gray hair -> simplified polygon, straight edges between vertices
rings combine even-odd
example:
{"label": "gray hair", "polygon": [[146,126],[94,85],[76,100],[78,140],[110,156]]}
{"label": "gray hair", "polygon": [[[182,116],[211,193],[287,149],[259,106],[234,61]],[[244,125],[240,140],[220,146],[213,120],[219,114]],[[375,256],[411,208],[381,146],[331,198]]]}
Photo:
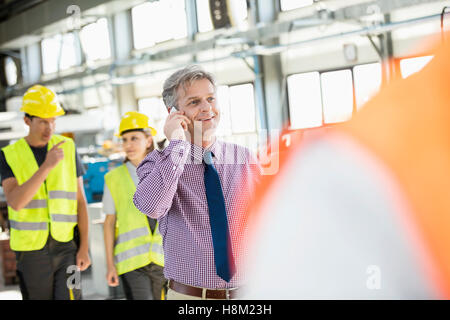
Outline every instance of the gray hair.
{"label": "gray hair", "polygon": [[215,88],[215,80],[213,75],[203,70],[200,66],[196,65],[190,65],[173,73],[170,77],[165,80],[163,87],[162,97],[165,104],[167,108],[174,107],[178,109],[177,103],[178,99],[177,90],[181,85],[185,89],[195,81],[203,79],[208,79],[213,85]]}

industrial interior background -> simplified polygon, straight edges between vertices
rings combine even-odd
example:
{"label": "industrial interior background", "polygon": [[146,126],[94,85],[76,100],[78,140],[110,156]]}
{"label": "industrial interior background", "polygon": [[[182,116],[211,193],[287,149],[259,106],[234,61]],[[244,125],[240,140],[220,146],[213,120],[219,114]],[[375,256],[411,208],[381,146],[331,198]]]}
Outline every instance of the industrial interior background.
{"label": "industrial interior background", "polygon": [[[134,110],[147,114],[152,125],[158,130],[157,141],[164,141],[163,126],[167,113],[161,98],[162,84],[165,78],[176,69],[194,62],[216,75],[222,119],[218,134],[222,139],[244,145],[256,152],[283,129],[306,138],[337,123],[348,121],[381,86],[398,74],[405,78],[419,70],[432,59],[422,42],[430,35],[438,35],[448,26],[445,13],[450,1],[414,0],[246,0],[148,0],[1,0],[0,5],[0,148],[28,134],[20,109],[24,92],[33,84],[46,85],[57,93],[67,114],[57,120],[56,132],[73,137],[87,170],[83,178],[89,207],[91,267],[83,273],[83,296],[87,299],[122,299],[122,288],[109,288],[105,280],[106,269],[102,225],[104,217],[101,204],[105,173],[123,160],[120,144],[114,134],[122,114]],[[7,212],[4,195],[0,189],[0,299],[21,299],[15,274],[15,255],[9,248]]]}

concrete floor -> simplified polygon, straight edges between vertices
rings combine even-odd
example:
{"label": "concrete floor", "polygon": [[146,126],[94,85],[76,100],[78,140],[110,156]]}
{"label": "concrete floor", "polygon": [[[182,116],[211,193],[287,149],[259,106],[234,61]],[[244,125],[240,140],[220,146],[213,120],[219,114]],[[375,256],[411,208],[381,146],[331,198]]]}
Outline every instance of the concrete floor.
{"label": "concrete floor", "polygon": [[[20,291],[19,285],[8,285],[0,288],[0,301],[3,300],[22,300],[22,295]],[[83,295],[83,300],[104,300],[109,298],[98,294],[91,294],[89,295]]]}
{"label": "concrete floor", "polygon": [[20,290],[19,285],[9,285],[5,286],[4,284],[0,285],[0,300],[22,300],[22,296]]}
{"label": "concrete floor", "polygon": [[[3,300],[22,300],[22,295],[20,291],[19,285],[15,285],[0,285],[0,301]],[[94,293],[92,294],[83,295],[83,300],[104,300],[109,298],[99,294]]]}

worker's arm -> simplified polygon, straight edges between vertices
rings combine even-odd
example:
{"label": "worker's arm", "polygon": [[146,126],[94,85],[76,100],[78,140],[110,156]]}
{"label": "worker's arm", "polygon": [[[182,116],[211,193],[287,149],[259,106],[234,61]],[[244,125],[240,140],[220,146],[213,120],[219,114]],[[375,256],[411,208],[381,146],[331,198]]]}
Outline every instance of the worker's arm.
{"label": "worker's arm", "polygon": [[180,140],[172,140],[167,147],[161,152],[151,152],[138,167],[136,171],[140,181],[137,186],[133,199],[134,204],[136,208],[153,219],[161,218],[170,208],[177,189],[179,178],[184,170],[184,165],[189,154],[190,147],[190,143]]}
{"label": "worker's arm", "polygon": [[89,245],[88,242],[88,233],[89,225],[87,207],[83,184],[83,180],[82,176],[77,178],[78,189],[77,194],[77,206],[78,222],[78,226],[80,234],[80,246],[77,254],[76,261],[77,266],[83,271],[89,267],[91,263],[88,252]]}
{"label": "worker's arm", "polygon": [[133,199],[134,204],[136,208],[145,214],[154,219],[160,218],[167,213],[170,208],[177,189],[178,180],[184,170],[184,165],[189,154],[190,150],[190,143],[186,141],[186,137],[185,133],[188,129],[188,124],[192,123],[190,119],[184,115],[184,112],[179,111],[175,111],[167,117],[164,127],[164,133],[170,140],[169,145],[161,152],[151,152],[141,163],[136,170],[139,180]]}
{"label": "worker's arm", "polygon": [[106,258],[107,268],[107,279],[108,285],[114,287],[119,285],[119,281],[117,273],[114,262],[114,244],[115,232],[116,216],[113,214],[107,214],[105,219],[104,226],[104,237]]}
{"label": "worker's arm", "polygon": [[57,148],[66,141],[62,141],[54,146],[51,150],[47,152],[46,159],[36,172],[31,178],[21,185],[19,185],[16,178],[8,178],[3,181],[2,185],[7,202],[10,207],[17,211],[22,209],[31,201],[33,197],[38,191],[40,187],[45,180],[52,169],[65,157],[62,149]]}

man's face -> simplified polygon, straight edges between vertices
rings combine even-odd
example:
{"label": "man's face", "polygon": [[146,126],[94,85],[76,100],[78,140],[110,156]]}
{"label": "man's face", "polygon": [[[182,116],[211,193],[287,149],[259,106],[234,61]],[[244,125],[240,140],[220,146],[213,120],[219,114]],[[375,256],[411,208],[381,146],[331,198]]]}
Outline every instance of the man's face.
{"label": "man's face", "polygon": [[55,130],[55,118],[44,118],[34,117],[31,119],[25,116],[25,123],[30,127],[29,135],[31,135],[37,140],[42,143],[48,143]]}
{"label": "man's face", "polygon": [[[184,111],[184,115],[190,119],[193,123],[188,125],[189,131],[191,135],[194,134],[194,127],[195,129],[195,134],[199,134],[213,136],[220,120],[220,113],[216,105],[216,94],[214,86],[208,79],[201,79],[195,81],[190,85],[185,88],[182,85],[178,90],[178,100],[177,102],[179,111]],[[196,132],[200,130],[201,128],[201,132]]]}

